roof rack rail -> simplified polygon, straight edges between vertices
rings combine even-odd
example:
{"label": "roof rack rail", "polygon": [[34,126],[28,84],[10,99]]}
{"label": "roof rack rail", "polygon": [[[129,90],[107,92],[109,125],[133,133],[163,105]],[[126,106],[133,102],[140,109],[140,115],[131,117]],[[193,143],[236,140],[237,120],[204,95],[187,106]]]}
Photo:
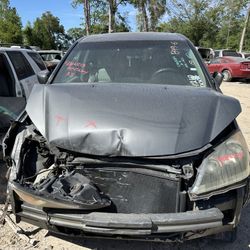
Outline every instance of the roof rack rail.
{"label": "roof rack rail", "polygon": [[33,50],[32,49],[30,46],[21,44],[7,43],[0,43],[0,47],[4,47],[15,48],[21,48]]}

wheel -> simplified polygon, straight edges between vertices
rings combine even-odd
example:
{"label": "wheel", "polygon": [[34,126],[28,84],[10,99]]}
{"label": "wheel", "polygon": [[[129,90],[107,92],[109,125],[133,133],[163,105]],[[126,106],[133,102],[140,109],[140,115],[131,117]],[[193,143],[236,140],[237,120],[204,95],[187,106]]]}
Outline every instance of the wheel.
{"label": "wheel", "polygon": [[222,70],[223,77],[223,81],[230,82],[232,80],[232,76],[229,70],[224,70],[223,72]]}

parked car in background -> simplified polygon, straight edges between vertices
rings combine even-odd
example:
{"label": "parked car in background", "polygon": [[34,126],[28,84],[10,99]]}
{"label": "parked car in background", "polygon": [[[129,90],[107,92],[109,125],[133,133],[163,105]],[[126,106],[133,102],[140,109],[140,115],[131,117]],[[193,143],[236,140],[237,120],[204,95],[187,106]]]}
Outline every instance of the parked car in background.
{"label": "parked car in background", "polygon": [[8,128],[11,120],[15,120],[24,108],[27,100],[34,85],[39,83],[37,76],[38,72],[47,70],[45,65],[40,56],[37,52],[28,49],[10,48],[0,47],[0,146],[1,144],[1,140]]}
{"label": "parked car in background", "polygon": [[248,59],[250,56],[250,52],[238,52],[240,55],[241,53],[241,57],[244,58]]}
{"label": "parked car in background", "polygon": [[205,62],[210,62],[210,61],[213,57],[213,49],[209,48],[200,47],[196,47],[196,48]]}
{"label": "parked car in background", "polygon": [[0,47],[3,48],[3,47],[6,48],[19,49],[23,48],[21,49],[30,49],[28,50],[32,49],[30,46],[22,44],[5,43],[0,43]]}
{"label": "parked car in background", "polygon": [[36,51],[40,51],[42,49],[40,47],[36,46],[30,46],[31,49]]}
{"label": "parked car in background", "polygon": [[[239,101],[231,97],[223,95],[219,89],[222,79],[221,73],[211,77],[196,49],[186,37],[171,33],[115,33],[89,36],[79,40],[52,73],[47,84],[36,85],[33,89],[26,107],[26,113],[12,125],[4,141],[4,155],[11,169],[8,187],[12,206],[17,222],[25,221],[49,230],[70,235],[164,241],[182,241],[227,231],[234,236],[240,217],[242,207],[249,202],[249,150],[235,119],[242,112]],[[39,75],[40,82],[45,84],[48,75]]]}
{"label": "parked car in background", "polygon": [[239,53],[235,50],[226,49],[223,49],[219,50],[214,50],[214,58],[227,56],[234,57],[242,57],[240,53]]}
{"label": "parked car in background", "polygon": [[250,61],[239,57],[222,57],[220,58],[216,58],[211,60],[207,65],[210,73],[213,74],[214,72],[218,72],[222,73],[224,77],[223,78],[224,81],[230,81],[234,79],[250,79]]}
{"label": "parked car in background", "polygon": [[44,61],[49,71],[50,69],[51,73],[60,61],[62,58],[64,54],[62,51],[56,50],[40,50],[38,52]]}

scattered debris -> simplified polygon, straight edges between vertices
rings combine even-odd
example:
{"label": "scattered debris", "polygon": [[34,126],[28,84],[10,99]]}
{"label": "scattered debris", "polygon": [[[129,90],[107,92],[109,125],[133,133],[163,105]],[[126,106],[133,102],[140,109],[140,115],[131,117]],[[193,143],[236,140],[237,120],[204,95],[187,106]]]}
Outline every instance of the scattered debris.
{"label": "scattered debris", "polygon": [[5,221],[14,232],[15,234],[21,238],[21,239],[30,244],[33,246],[35,246],[38,242],[38,241],[27,236],[24,230],[14,223],[14,222],[11,218],[8,213],[8,204],[6,209],[6,204],[4,208],[5,209],[0,209],[1,221],[2,219],[1,223],[4,224]]}

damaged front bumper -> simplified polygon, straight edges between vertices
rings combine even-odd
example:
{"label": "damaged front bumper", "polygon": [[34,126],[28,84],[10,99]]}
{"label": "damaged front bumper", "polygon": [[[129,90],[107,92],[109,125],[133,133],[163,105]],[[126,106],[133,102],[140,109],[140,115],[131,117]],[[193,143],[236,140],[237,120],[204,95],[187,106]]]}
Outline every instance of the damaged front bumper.
{"label": "damaged front bumper", "polygon": [[203,210],[191,211],[178,213],[154,214],[131,214],[115,213],[93,212],[88,214],[80,213],[65,213],[47,212],[35,207],[33,207],[27,204],[22,204],[22,211],[16,214],[26,220],[36,222],[40,224],[43,223],[51,227],[65,227],[74,229],[78,229],[86,233],[105,235],[109,236],[113,235],[130,236],[145,236],[170,233],[179,232],[183,232],[198,231],[208,229],[217,228],[222,226],[223,213],[218,208],[214,208]]}
{"label": "damaged front bumper", "polygon": [[[24,202],[21,206],[22,210],[17,215],[40,223],[42,222],[51,226],[65,227],[82,230],[84,232],[106,235],[124,235],[128,236],[139,235],[147,235],[169,233],[195,231],[209,229],[222,226],[223,213],[218,208],[214,208],[202,210],[191,211],[175,213],[142,213],[138,214],[132,213],[127,214],[123,213],[112,213],[98,212],[84,213],[79,211],[76,213],[69,213],[74,209],[80,209],[81,207],[77,205],[44,198],[26,191],[18,183],[11,183],[10,186],[14,193]],[[51,212],[45,207],[67,209],[67,212]],[[39,207],[43,207],[45,209],[37,208]]]}
{"label": "damaged front bumper", "polygon": [[[64,207],[59,207],[56,200],[43,199],[50,207],[42,206],[36,203],[42,198],[24,190],[20,193],[15,191],[15,188],[20,187],[12,182],[9,187],[12,198],[12,207],[15,214],[17,222],[24,221],[55,232],[70,235],[83,235],[87,237],[100,237],[145,240],[176,241],[193,239],[232,230],[236,227],[239,221],[241,209],[246,200],[246,187],[242,188],[202,201],[197,201],[195,210],[183,212],[155,213],[124,213],[106,212],[98,209],[94,211],[73,207],[74,204],[68,204],[64,203]],[[29,200],[25,199],[29,196]],[[53,207],[53,201],[55,206]]]}

